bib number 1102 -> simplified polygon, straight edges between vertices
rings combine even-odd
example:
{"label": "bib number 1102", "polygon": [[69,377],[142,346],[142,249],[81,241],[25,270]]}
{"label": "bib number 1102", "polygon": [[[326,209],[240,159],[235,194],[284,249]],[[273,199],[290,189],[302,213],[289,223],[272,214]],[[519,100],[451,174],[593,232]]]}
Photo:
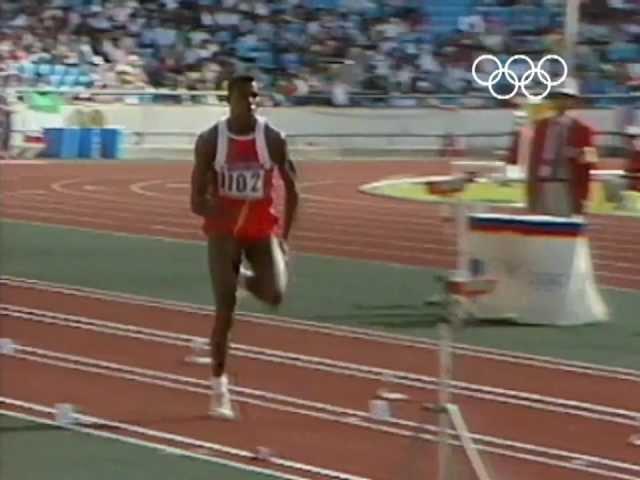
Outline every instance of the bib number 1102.
{"label": "bib number 1102", "polygon": [[262,198],[264,191],[263,187],[264,183],[264,170],[228,170],[219,173],[219,189],[225,196],[237,198],[250,199]]}

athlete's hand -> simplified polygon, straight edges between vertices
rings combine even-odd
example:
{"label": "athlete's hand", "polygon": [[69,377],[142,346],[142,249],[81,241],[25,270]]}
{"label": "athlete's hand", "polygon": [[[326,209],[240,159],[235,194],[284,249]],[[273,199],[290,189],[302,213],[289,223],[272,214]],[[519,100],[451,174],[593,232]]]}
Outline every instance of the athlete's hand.
{"label": "athlete's hand", "polygon": [[214,216],[220,213],[220,206],[218,202],[207,195],[206,197],[198,199],[196,204],[196,208],[194,209],[194,213],[203,217],[209,217]]}

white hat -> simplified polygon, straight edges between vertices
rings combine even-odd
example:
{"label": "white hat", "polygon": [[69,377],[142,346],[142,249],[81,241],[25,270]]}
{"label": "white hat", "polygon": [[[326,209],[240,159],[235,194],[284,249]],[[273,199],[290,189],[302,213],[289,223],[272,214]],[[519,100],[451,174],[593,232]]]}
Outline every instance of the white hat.
{"label": "white hat", "polygon": [[115,72],[118,73],[124,73],[128,74],[129,73],[133,73],[134,70],[133,69],[131,66],[123,64],[120,64],[115,67]]}
{"label": "white hat", "polygon": [[552,94],[561,95],[565,95],[574,97],[578,97],[580,95],[579,91],[579,87],[578,83],[576,79],[572,77],[568,77],[565,81],[556,88],[552,90]]}
{"label": "white hat", "polygon": [[144,63],[141,58],[137,55],[133,54],[129,54],[127,58],[127,62],[131,65],[141,65]]}
{"label": "white hat", "polygon": [[640,136],[640,126],[631,125],[631,126],[626,127],[625,132],[627,135],[634,136]]}

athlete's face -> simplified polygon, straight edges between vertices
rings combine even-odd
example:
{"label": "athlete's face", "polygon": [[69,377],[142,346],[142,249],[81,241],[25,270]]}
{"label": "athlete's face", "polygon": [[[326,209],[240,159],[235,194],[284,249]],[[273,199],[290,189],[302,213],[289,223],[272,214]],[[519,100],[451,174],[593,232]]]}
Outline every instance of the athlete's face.
{"label": "athlete's face", "polygon": [[259,94],[258,93],[256,82],[247,82],[238,85],[233,91],[229,99],[231,108],[238,113],[252,113],[256,111]]}

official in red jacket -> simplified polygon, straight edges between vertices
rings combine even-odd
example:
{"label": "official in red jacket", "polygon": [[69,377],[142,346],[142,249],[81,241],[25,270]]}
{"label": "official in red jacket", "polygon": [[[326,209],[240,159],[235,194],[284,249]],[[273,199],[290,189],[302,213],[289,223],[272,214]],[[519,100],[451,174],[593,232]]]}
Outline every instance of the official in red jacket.
{"label": "official in red jacket", "polygon": [[629,138],[629,154],[628,163],[625,171],[625,175],[627,179],[627,189],[636,192],[640,192],[640,126],[631,126],[626,129],[626,132]]}
{"label": "official in red jacket", "polygon": [[575,80],[569,79],[559,88],[552,91],[549,97],[554,106],[555,115],[535,122],[527,169],[527,203],[530,213],[567,217],[582,214],[589,194],[589,186],[590,170],[597,161],[597,155],[593,142],[593,129],[569,112],[577,105],[579,95]]}

